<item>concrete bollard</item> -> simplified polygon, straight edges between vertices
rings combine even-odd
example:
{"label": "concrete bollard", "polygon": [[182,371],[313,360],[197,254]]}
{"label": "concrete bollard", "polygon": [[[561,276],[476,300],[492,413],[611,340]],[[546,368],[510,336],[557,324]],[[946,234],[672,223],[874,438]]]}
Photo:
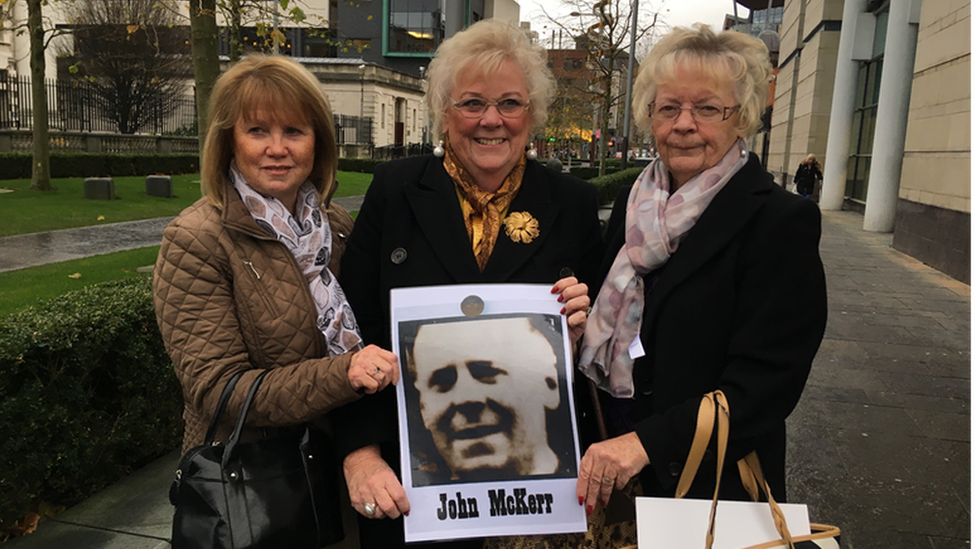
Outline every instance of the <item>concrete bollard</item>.
{"label": "concrete bollard", "polygon": [[151,175],[146,176],[145,187],[147,195],[166,198],[173,198],[172,182],[171,177],[167,175]]}
{"label": "concrete bollard", "polygon": [[84,198],[89,199],[93,199],[110,200],[115,199],[114,187],[114,183],[113,179],[109,177],[103,178],[86,178],[83,184],[84,194]]}

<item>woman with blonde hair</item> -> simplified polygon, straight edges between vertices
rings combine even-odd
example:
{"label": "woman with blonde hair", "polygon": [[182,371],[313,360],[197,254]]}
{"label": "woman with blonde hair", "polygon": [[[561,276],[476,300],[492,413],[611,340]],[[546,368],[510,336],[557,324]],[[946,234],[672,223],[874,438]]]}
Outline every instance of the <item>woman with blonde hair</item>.
{"label": "woman with blonde hair", "polygon": [[[703,24],[694,28],[677,28],[661,39],[642,62],[633,104],[640,126],[652,134],[660,154],[632,185],[619,193],[607,231],[607,251],[602,268],[604,277],[583,337],[580,367],[601,389],[601,401],[611,424],[611,439],[591,445],[581,461],[577,490],[581,503],[591,509],[638,476],[644,495],[672,497],[691,445],[701,396],[719,388],[727,396],[731,417],[728,452],[720,494],[723,499],[747,499],[735,463],[755,449],[775,498],[785,498],[785,420],[798,401],[826,326],[825,275],[818,251],[820,218],[817,206],[778,187],[745,142],[760,125],[760,116],[767,103],[771,68],[766,48],[758,39],[735,31],[714,32]],[[687,495],[711,499],[715,475],[699,474]],[[703,473],[716,457],[707,451]]]}
{"label": "woman with blonde hair", "polygon": [[805,198],[810,198],[814,191],[818,182],[822,181],[823,177],[819,163],[815,155],[811,153],[801,162],[796,172],[793,180],[796,186],[796,193]]}
{"label": "woman with blonde hair", "polygon": [[[552,284],[553,299],[562,303],[574,341],[581,336],[589,303],[587,283],[592,283],[602,253],[595,187],[581,180],[543,167],[527,147],[530,134],[545,123],[555,84],[547,67],[544,47],[530,43],[522,31],[503,21],[488,18],[442,42],[429,66],[426,99],[439,145],[432,155],[402,159],[377,166],[342,262],[342,284],[361,324],[364,340],[390,349],[389,291],[393,288],[450,284],[525,283]],[[337,436],[353,507],[360,513],[360,539],[363,548],[403,546],[403,522],[398,518],[411,510],[398,475],[397,417],[394,393],[387,391],[342,409]],[[480,540],[469,540],[456,545],[480,547]]]}

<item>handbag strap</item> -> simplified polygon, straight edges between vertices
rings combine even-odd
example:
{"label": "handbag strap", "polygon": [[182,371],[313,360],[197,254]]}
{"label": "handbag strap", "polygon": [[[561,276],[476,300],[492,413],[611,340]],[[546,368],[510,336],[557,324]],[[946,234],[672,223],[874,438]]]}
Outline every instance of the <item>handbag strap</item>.
{"label": "handbag strap", "polygon": [[243,370],[234,374],[228,382],[222,392],[217,404],[205,437],[204,444],[209,446],[213,444],[221,417],[237,383],[244,373]]}
{"label": "handbag strap", "polygon": [[[714,431],[716,435],[716,479],[709,520],[709,527],[706,536],[706,549],[711,549],[714,539],[716,513],[721,479],[728,443],[730,416],[727,399],[722,391],[718,390],[703,396],[700,402],[696,428],[688,458],[679,480],[675,497],[680,498],[686,495],[702,462],[705,451]],[[756,502],[760,487],[766,496],[775,525],[782,538],[778,541],[787,543],[790,548],[794,548],[793,539],[788,530],[783,513],[772,497],[768,484],[764,480],[756,453],[752,452],[737,463],[745,488]]]}
{"label": "handbag strap", "polygon": [[222,468],[226,468],[235,449],[239,441],[245,423],[246,417],[256,394],[264,378],[271,371],[266,369],[261,371],[251,385],[241,409],[236,425],[227,443],[222,459]]}

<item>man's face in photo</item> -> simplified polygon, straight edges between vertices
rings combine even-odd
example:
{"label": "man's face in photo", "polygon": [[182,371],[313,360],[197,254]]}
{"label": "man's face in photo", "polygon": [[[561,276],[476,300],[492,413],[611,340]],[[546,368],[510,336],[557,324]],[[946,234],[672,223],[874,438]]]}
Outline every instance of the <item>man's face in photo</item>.
{"label": "man's face in photo", "polygon": [[549,474],[555,471],[559,461],[548,446],[545,410],[559,407],[558,381],[555,352],[545,336],[531,326],[527,318],[500,319],[423,325],[418,329],[412,356],[422,418],[439,452],[452,472],[452,478],[461,478],[474,471],[489,470],[507,470],[516,475]]}

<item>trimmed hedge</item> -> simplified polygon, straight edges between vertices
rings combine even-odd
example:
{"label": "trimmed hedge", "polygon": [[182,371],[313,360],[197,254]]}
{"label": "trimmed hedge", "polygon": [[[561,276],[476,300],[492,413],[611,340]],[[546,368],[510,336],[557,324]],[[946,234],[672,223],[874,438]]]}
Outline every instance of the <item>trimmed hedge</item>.
{"label": "trimmed hedge", "polygon": [[644,168],[638,167],[634,167],[590,179],[590,182],[597,187],[600,204],[613,204],[621,187],[630,185],[634,183]]}
{"label": "trimmed hedge", "polygon": [[386,161],[367,158],[338,158],[338,169],[341,171],[368,173],[373,173],[375,167],[379,164]]}
{"label": "trimmed hedge", "polygon": [[69,507],[168,451],[179,448],[182,430],[182,394],[156,324],[152,302],[150,275],[103,283],[72,292],[0,319],[0,439],[3,443],[0,460],[0,521],[9,524],[28,511],[31,503],[43,501]]}
{"label": "trimmed hedge", "polygon": [[[84,177],[104,177],[139,176],[157,174],[165,174],[169,175],[199,173],[199,158],[197,154],[118,154],[96,153],[73,153],[51,152],[51,178]],[[31,177],[32,154],[28,153],[0,153],[0,172],[4,179],[18,179]]]}
{"label": "trimmed hedge", "polygon": [[[571,167],[569,170],[570,174],[581,179],[590,180],[599,176],[599,166],[594,166],[590,167]],[[606,166],[605,175],[615,172],[617,170],[609,166]]]}

